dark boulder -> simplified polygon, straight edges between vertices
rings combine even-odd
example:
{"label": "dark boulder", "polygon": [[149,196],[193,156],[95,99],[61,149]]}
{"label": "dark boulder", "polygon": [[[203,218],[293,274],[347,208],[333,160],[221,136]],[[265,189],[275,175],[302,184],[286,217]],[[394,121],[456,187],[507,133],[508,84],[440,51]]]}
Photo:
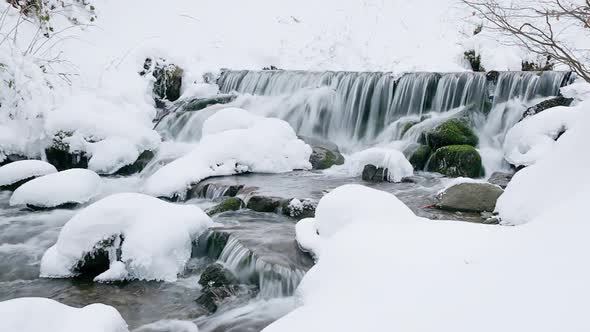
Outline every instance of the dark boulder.
{"label": "dark boulder", "polygon": [[418,148],[418,149],[414,151],[409,159],[410,164],[411,163],[415,170],[423,170],[432,152],[432,149],[427,145],[423,145]]}
{"label": "dark boulder", "polygon": [[566,98],[562,96],[557,97],[553,98],[540,102],[540,103],[528,108],[523,114],[522,118],[519,120],[521,121],[526,118],[542,112],[546,110],[554,107],[563,106],[570,106],[573,101],[573,98]]}
{"label": "dark boulder", "polygon": [[61,171],[73,168],[88,168],[88,161],[89,159],[85,152],[81,151],[71,151],[69,143],[66,142],[66,138],[71,137],[74,133],[62,131],[58,131],[53,138],[52,143],[45,151],[47,161],[57,168],[57,170]]}
{"label": "dark boulder", "polygon": [[475,148],[469,145],[453,145],[440,148],[433,153],[425,167],[426,171],[437,172],[450,177],[468,177],[475,178],[483,176],[485,172],[482,164],[481,157]]}
{"label": "dark boulder", "polygon": [[310,157],[310,162],[312,165],[312,169],[319,170],[327,169],[335,165],[342,165],[344,162],[344,158],[340,152],[338,146],[331,142],[318,139],[310,137],[303,137],[299,137],[305,142],[312,147],[312,153]]}
{"label": "dark boulder", "polygon": [[220,264],[215,263],[208,266],[206,268],[201,275],[199,283],[202,287],[202,294],[197,298],[196,302],[213,314],[217,310],[219,303],[225,299],[234,295],[238,292],[237,280],[234,275]]}
{"label": "dark boulder", "polygon": [[497,200],[501,194],[502,196],[503,190],[497,186],[487,183],[463,183],[452,186],[443,192],[437,195],[438,202],[436,205],[439,209],[454,211],[477,212],[490,212],[494,211]]}
{"label": "dark boulder", "polygon": [[369,164],[364,166],[362,174],[362,179],[363,181],[374,182],[380,182],[387,181],[388,175],[388,169],[380,168],[382,167],[377,167],[374,165]]}
{"label": "dark boulder", "polygon": [[248,201],[246,206],[247,208],[257,212],[276,212],[283,202],[283,199],[279,197],[267,196],[255,195],[250,197]]}
{"label": "dark boulder", "polygon": [[2,156],[6,156],[0,162],[0,167],[16,161],[17,161],[25,160],[30,159],[25,156],[20,155],[16,154],[12,154],[4,155],[2,151],[0,151],[0,157]]}
{"label": "dark boulder", "polygon": [[153,89],[154,96],[156,97],[156,104],[162,107],[165,103],[162,101],[174,101],[178,100],[181,94],[182,84],[182,80],[184,72],[182,68],[174,64],[168,63],[166,59],[160,58],[155,59],[147,58],[144,63],[143,69],[140,73],[142,76],[150,74],[155,78]]}
{"label": "dark boulder", "polygon": [[231,94],[222,94],[224,95],[219,95],[211,97],[205,98],[196,98],[189,101],[182,105],[177,111],[184,112],[191,112],[198,111],[210,106],[218,104],[225,104],[234,101],[237,95]]}
{"label": "dark boulder", "polygon": [[514,173],[499,172],[495,172],[488,178],[488,182],[492,184],[497,185],[504,189],[505,188],[506,188],[508,184],[511,180],[514,174]]}

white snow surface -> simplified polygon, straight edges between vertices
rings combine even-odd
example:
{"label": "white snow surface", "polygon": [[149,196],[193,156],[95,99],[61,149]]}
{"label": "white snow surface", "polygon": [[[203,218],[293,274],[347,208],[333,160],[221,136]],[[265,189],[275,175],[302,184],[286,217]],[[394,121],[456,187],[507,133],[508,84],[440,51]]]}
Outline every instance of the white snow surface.
{"label": "white snow surface", "polygon": [[53,300],[45,298],[34,298],[19,298],[6,301],[0,303],[0,317],[1,327],[3,331],[25,332],[39,332],[43,331],[62,332],[77,332],[81,331],[94,332],[128,332],[127,324],[116,309],[110,306],[102,304],[93,304],[80,308],[76,308],[65,305]]}
{"label": "white snow surface", "polygon": [[165,197],[182,196],[191,185],[211,176],[231,175],[245,172],[268,173],[277,173],[286,172],[298,169],[310,169],[309,157],[312,151],[310,147],[297,137],[294,131],[286,121],[272,118],[267,118],[252,114],[245,110],[236,108],[227,108],[219,111],[207,119],[203,125],[203,135],[200,142],[189,154],[176,160],[161,168],[145,181],[144,192],[150,195],[158,197]]}
{"label": "white snow surface", "polygon": [[576,123],[580,121],[582,112],[579,108],[567,107],[561,106],[548,109],[542,112],[524,119],[509,130],[506,136],[503,147],[504,153],[504,158],[511,164],[517,166],[529,166],[553,151],[556,144],[556,139],[559,134],[569,129]]}
{"label": "white snow surface", "polygon": [[47,250],[41,261],[41,277],[74,277],[73,267],[87,253],[91,252],[100,241],[122,236],[124,240],[119,244],[116,240],[114,246],[120,245],[121,253],[120,261],[110,255],[111,265],[109,270],[97,277],[96,281],[111,281],[121,279],[134,279],[174,281],[182,271],[191,254],[191,243],[214,222],[198,207],[189,205],[176,205],[143,194],[131,193],[119,193],[107,197],[85,208],[68,221],[61,231],[56,244]]}
{"label": "white snow surface", "polygon": [[52,165],[46,162],[38,160],[24,160],[18,161],[0,167],[0,186],[9,185],[29,178],[42,176],[57,172],[57,169]]}
{"label": "white snow surface", "polygon": [[402,178],[413,175],[413,167],[400,150],[390,148],[374,147],[351,154],[352,155],[346,157],[343,165],[334,166],[326,172],[333,173],[345,174],[349,176],[356,177],[361,176],[365,165],[371,164],[375,166],[388,169],[387,180],[390,182],[401,182]]}
{"label": "white snow surface", "polygon": [[85,169],[70,169],[63,171],[43,176],[32,180],[24,184],[15,190],[9,201],[10,205],[30,205],[45,208],[50,208],[69,203],[77,203],[82,204],[89,201],[100,193],[101,189],[101,179],[95,172]]}
{"label": "white snow surface", "polygon": [[[587,281],[590,276],[590,269],[583,262],[590,247],[586,238],[590,229],[584,213],[585,203],[590,196],[589,175],[578,171],[581,166],[570,166],[572,161],[584,161],[587,156],[564,160],[560,165],[570,174],[562,184],[563,178],[541,182],[539,175],[553,174],[556,164],[543,166],[544,160],[522,172],[511,186],[521,195],[536,192],[532,200],[518,199],[521,208],[532,209],[547,205],[526,225],[508,227],[417,218],[395,196],[356,185],[348,185],[336,189],[320,201],[316,218],[299,221],[306,227],[297,226],[297,240],[303,248],[321,248],[318,262],[305,276],[296,293],[300,307],[266,328],[264,332],[307,331],[376,331],[384,329],[395,331],[553,331],[557,330],[582,331],[590,329],[590,323],[584,306],[590,293]],[[550,195],[551,203],[537,200],[545,194],[546,189],[558,191]],[[571,147],[577,138],[572,134],[564,144]],[[332,232],[330,237],[325,237],[327,225]],[[574,179],[578,180],[574,190],[570,189]],[[304,238],[299,232],[308,227]],[[319,235],[313,235],[314,228],[319,230]],[[589,132],[578,131],[581,136]]]}

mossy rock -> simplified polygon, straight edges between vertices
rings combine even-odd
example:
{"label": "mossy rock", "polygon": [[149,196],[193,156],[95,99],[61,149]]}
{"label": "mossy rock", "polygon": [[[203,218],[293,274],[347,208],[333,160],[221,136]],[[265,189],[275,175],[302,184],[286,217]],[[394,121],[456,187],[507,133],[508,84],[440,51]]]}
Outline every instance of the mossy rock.
{"label": "mossy rock", "polygon": [[432,172],[437,172],[450,177],[467,177],[476,178],[484,175],[484,169],[482,163],[481,157],[475,148],[469,145],[452,145],[440,148],[433,153],[426,165],[426,170]]}
{"label": "mossy rock", "polygon": [[410,162],[413,166],[415,170],[423,170],[429,158],[432,153],[432,149],[427,145],[422,145],[415,151],[414,152],[409,159]]}
{"label": "mossy rock", "polygon": [[236,197],[229,197],[222,201],[221,203],[207,211],[207,214],[211,216],[212,215],[218,214],[223,212],[232,211],[236,211],[244,207],[244,203],[240,198]]}
{"label": "mossy rock", "polygon": [[121,175],[130,175],[135,174],[141,172],[154,157],[155,156],[154,152],[148,150],[144,150],[133,164],[124,166],[117,171],[116,174]]}
{"label": "mossy rock", "polygon": [[439,125],[424,135],[423,141],[434,150],[445,146],[454,145],[464,145],[477,146],[479,141],[478,138],[465,120],[459,119],[451,119]]}
{"label": "mossy rock", "polygon": [[400,139],[404,137],[404,136],[408,131],[410,129],[419,122],[415,121],[409,121],[404,124],[400,133],[399,139],[400,137]]}

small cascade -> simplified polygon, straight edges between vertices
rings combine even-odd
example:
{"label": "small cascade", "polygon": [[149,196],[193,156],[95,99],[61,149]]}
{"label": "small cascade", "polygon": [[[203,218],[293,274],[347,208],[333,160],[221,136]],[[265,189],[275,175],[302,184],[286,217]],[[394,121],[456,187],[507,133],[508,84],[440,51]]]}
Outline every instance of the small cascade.
{"label": "small cascade", "polygon": [[525,102],[540,98],[557,95],[560,87],[569,82],[570,72],[501,72],[479,73],[468,72],[458,73],[408,73],[398,77],[390,73],[358,72],[253,71],[224,71],[217,82],[224,93],[236,92],[243,95],[252,95],[248,98],[240,98],[235,102],[240,106],[263,115],[278,117],[290,122],[299,134],[320,137],[331,140],[344,147],[355,145],[366,145],[378,143],[387,129],[391,131],[391,125],[402,119],[418,119],[436,113],[443,113],[463,107],[474,118],[484,118],[495,107],[515,99]]}
{"label": "small cascade", "polygon": [[276,263],[268,262],[260,258],[248,248],[243,245],[237,237],[230,235],[226,244],[219,257],[219,261],[223,262],[225,266],[233,272],[242,280],[246,282],[252,282],[258,285],[259,289],[258,297],[265,298],[272,298],[288,296],[292,295],[305,274],[305,270],[293,267],[289,267]]}

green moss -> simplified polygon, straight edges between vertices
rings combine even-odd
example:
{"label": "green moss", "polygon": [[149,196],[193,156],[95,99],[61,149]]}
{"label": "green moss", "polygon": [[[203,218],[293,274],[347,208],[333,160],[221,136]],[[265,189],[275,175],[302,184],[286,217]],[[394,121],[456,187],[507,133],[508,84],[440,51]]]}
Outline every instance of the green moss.
{"label": "green moss", "polygon": [[207,210],[207,214],[211,216],[212,215],[228,211],[235,211],[241,209],[244,205],[243,201],[240,198],[236,197],[229,197],[213,208],[208,211]]}
{"label": "green moss", "polygon": [[434,152],[428,161],[426,167],[426,171],[437,172],[452,177],[469,177],[474,178],[481,177],[484,172],[481,157],[474,147],[467,145],[453,145],[440,148]]}
{"label": "green moss", "polygon": [[478,143],[478,138],[468,125],[466,121],[459,119],[452,119],[445,122],[435,128],[429,132],[425,134],[424,141],[434,150],[445,146],[454,145],[465,145],[476,146]]}
{"label": "green moss", "polygon": [[412,165],[413,165],[415,170],[423,170],[432,152],[432,149],[427,145],[422,145],[412,154],[409,160]]}
{"label": "green moss", "polygon": [[408,130],[418,123],[419,122],[414,121],[410,121],[406,123],[405,123],[402,129],[399,137],[400,139],[404,137]]}

